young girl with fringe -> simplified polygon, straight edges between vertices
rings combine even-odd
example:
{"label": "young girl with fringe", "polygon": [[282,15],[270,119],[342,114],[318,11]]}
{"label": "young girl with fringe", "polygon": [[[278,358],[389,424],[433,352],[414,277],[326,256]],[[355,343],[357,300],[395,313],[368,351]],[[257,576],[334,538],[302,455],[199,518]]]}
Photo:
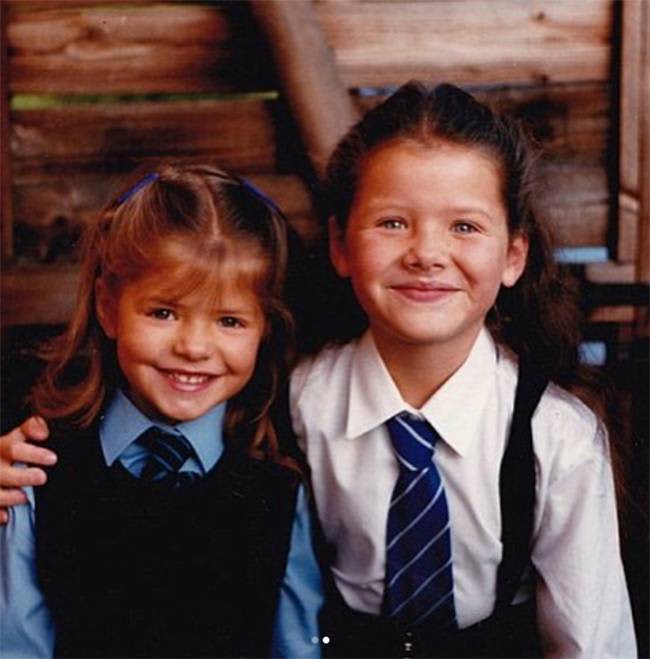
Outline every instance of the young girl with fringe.
{"label": "young girl with fringe", "polygon": [[297,461],[286,452],[290,438],[280,424],[276,400],[285,380],[292,351],[292,318],[284,302],[288,249],[286,222],[274,204],[245,181],[208,166],[161,166],[138,178],[103,211],[87,232],[77,306],[67,331],[47,350],[45,371],[30,397],[34,417],[22,427],[49,436],[59,460],[48,470],[47,484],[28,493],[30,505],[16,508],[1,534],[2,556],[0,649],[3,656],[209,657],[320,656],[313,641],[319,604],[318,571],[311,545],[307,506]]}
{"label": "young girl with fringe", "polygon": [[[327,565],[326,602],[320,621],[324,653],[340,657],[634,657],[636,653],[631,611],[620,555],[613,466],[617,463],[618,445],[608,438],[606,406],[579,361],[576,304],[554,261],[547,227],[532,205],[532,153],[522,129],[454,86],[409,83],[367,114],[340,142],[329,163],[325,198],[332,264],[346,285],[345,291],[311,279],[320,313],[313,327],[330,344],[298,365],[291,378],[291,419],[310,466],[315,505],[320,523],[322,558]],[[6,458],[43,459],[43,449],[21,443],[25,434],[45,435],[25,427],[0,441]],[[7,471],[3,485],[20,484],[19,470]],[[43,475],[36,471],[23,478],[32,482]]]}

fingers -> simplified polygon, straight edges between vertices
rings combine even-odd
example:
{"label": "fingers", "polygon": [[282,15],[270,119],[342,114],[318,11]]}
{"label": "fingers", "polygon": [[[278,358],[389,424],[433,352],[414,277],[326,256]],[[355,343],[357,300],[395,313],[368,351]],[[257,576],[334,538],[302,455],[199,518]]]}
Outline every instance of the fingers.
{"label": "fingers", "polygon": [[36,416],[32,416],[27,419],[18,429],[24,436],[26,439],[35,440],[45,440],[49,435],[49,430],[45,421],[42,417]]}
{"label": "fingers", "polygon": [[6,507],[24,504],[27,502],[27,498],[23,491],[19,489],[10,489],[2,488],[0,491],[0,512],[5,510]]}
{"label": "fingers", "polygon": [[[0,464],[19,462],[31,465],[50,466],[56,463],[56,454],[49,450],[26,443],[23,440],[18,442],[13,442],[2,451],[2,456],[0,459]],[[0,485],[5,485],[4,481],[0,480]]]}
{"label": "fingers", "polygon": [[[56,456],[52,451],[27,443],[28,440],[44,441],[49,435],[49,431],[47,425],[41,417],[30,417],[17,428],[0,438],[0,465],[9,464],[13,462],[22,462],[35,465],[50,466],[56,462]],[[6,485],[3,481],[0,485]]]}
{"label": "fingers", "polygon": [[47,479],[45,472],[42,469],[34,467],[27,468],[15,467],[2,465],[0,468],[0,505],[11,505],[2,503],[2,493],[6,492],[7,488],[18,488],[26,486],[38,486],[44,484]]}

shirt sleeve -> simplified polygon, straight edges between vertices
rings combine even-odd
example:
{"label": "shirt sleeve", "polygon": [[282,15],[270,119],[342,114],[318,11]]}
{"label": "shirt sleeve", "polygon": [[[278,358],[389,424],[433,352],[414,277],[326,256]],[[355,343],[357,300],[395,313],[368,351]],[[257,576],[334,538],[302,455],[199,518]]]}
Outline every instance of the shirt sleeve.
{"label": "shirt sleeve", "polygon": [[0,609],[3,613],[0,617],[0,656],[7,659],[52,657],[55,639],[53,622],[37,579],[35,553],[34,508],[34,497],[32,488],[24,488],[29,504],[12,507],[7,525],[0,528]]}
{"label": "shirt sleeve", "polygon": [[545,657],[626,658],[637,657],[631,609],[620,553],[614,485],[605,431],[600,425],[596,430],[590,450],[568,468],[562,470],[550,484],[544,502],[539,533],[535,541],[532,556],[538,575],[537,597],[538,625]]}
{"label": "shirt sleeve", "polygon": [[302,486],[298,493],[295,517],[292,532],[290,549],[285,577],[281,589],[271,649],[271,656],[297,659],[308,658],[319,659],[321,655],[319,638],[318,615],[324,600],[322,579],[319,566],[313,549],[309,510],[305,490]]}

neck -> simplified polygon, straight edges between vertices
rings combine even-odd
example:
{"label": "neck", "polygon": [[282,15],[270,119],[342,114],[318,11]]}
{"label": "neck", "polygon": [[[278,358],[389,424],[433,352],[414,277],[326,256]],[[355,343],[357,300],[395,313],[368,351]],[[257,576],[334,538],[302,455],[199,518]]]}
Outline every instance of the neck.
{"label": "neck", "polygon": [[438,389],[460,368],[467,358],[479,333],[452,344],[429,344],[423,345],[404,343],[397,343],[372,333],[379,353],[404,400],[417,409],[421,408]]}

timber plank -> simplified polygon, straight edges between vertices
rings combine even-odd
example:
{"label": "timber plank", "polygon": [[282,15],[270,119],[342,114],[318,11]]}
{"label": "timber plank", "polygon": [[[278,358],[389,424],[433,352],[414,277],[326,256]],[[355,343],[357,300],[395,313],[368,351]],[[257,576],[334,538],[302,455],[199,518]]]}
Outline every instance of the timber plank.
{"label": "timber plank", "polygon": [[[226,168],[249,169],[267,169],[276,159],[275,135],[272,118],[280,112],[277,102],[247,99],[235,101],[208,101],[156,103],[101,104],[13,112],[12,117],[12,151],[15,159],[36,168],[38,159],[65,161],[91,161],[99,159],[129,156],[175,155],[185,153],[211,155]],[[528,124],[549,156],[601,161],[605,158],[608,136],[609,90],[604,84],[582,86],[554,86],[501,91],[474,90],[478,97],[520,117]],[[357,105],[365,111],[386,97],[358,98]]]}
{"label": "timber plank", "polygon": [[276,159],[275,131],[271,115],[273,103],[257,100],[159,103],[142,103],[91,105],[14,112],[12,118],[12,150],[18,169],[38,169],[40,162],[96,162],[108,159],[187,155],[201,156],[217,162],[226,169],[251,170],[273,169]]}
{"label": "timber plank", "polygon": [[255,17],[265,32],[268,42],[273,45],[273,54],[279,78],[301,135],[307,155],[318,178],[323,178],[329,155],[341,137],[359,117],[346,88],[340,79],[331,51],[328,47],[321,27],[315,16],[312,2],[287,2],[283,0],[253,0],[252,7]]}
{"label": "timber plank", "polygon": [[11,160],[9,142],[10,129],[9,120],[9,115],[7,69],[7,43],[6,39],[7,7],[0,3],[0,228],[1,232],[0,243],[0,252],[3,262],[13,256],[13,238],[12,187],[12,179]]}
{"label": "timber plank", "polygon": [[[73,245],[60,243],[69,237],[73,240],[83,225],[93,220],[97,213],[118,189],[123,175],[96,171],[80,173],[35,172],[17,177],[14,187],[17,256],[40,260],[53,260],[57,258],[74,258]],[[309,193],[301,179],[294,175],[262,174],[247,175],[247,178],[273,199],[286,214],[289,220],[305,240],[312,241],[320,232],[313,219]],[[53,239],[59,243],[52,245]]]}
{"label": "timber plank", "polygon": [[610,200],[610,195],[605,167],[595,164],[586,164],[570,162],[547,162],[540,169],[539,192],[536,199],[538,208],[548,216],[559,246],[607,246]]}
{"label": "timber plank", "polygon": [[0,288],[2,296],[2,313],[0,318],[2,326],[37,324],[62,324],[68,321],[74,308],[79,277],[78,267],[67,265],[66,266],[32,267],[16,267],[4,270]]}
{"label": "timber plank", "polygon": [[241,3],[219,6],[188,2],[183,4],[142,4],[49,9],[12,13],[8,27],[10,79],[10,88],[13,93],[44,93],[77,94],[202,92],[269,88],[273,77],[255,27],[243,12],[245,6]]}
{"label": "timber plank", "polygon": [[586,80],[606,80],[610,74],[610,41],[613,21],[611,0],[589,0],[582,2],[566,2],[562,0],[545,0],[533,3],[516,0],[431,0],[427,2],[339,2],[335,0],[319,0],[314,6],[336,59],[341,77],[349,87],[398,85],[413,77],[464,83],[531,82],[548,82]]}

